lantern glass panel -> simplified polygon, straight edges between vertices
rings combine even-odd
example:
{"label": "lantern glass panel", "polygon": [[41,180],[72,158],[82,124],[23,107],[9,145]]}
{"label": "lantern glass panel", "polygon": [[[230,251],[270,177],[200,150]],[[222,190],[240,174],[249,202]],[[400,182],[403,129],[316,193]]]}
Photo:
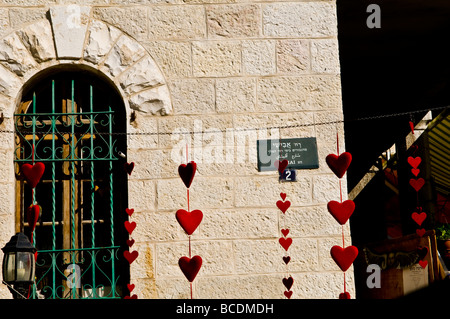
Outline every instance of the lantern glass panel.
{"label": "lantern glass panel", "polygon": [[17,259],[16,272],[17,276],[16,278],[16,282],[27,282],[32,281],[32,279],[34,275],[32,272],[34,271],[34,256],[32,253],[28,252],[17,252]]}
{"label": "lantern glass panel", "polygon": [[9,252],[4,255],[3,268],[3,280],[8,283],[11,282],[15,281],[15,258],[16,256],[14,252]]}

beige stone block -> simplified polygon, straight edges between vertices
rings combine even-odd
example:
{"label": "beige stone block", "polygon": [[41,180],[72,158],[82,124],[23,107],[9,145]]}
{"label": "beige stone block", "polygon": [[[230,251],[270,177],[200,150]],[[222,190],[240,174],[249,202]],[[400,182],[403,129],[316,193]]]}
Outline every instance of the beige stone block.
{"label": "beige stone block", "polygon": [[321,73],[340,74],[340,65],[338,47],[338,40],[335,38],[331,39],[321,39],[311,40],[311,66],[312,72],[317,73]]}
{"label": "beige stone block", "polygon": [[200,277],[195,281],[196,289],[196,297],[200,299],[202,298],[221,299],[267,299],[284,298],[283,291],[284,291],[284,287],[281,281],[282,279],[279,274],[254,274],[250,275],[230,276]]}
{"label": "beige stone block", "polygon": [[[233,204],[233,183],[230,178],[216,177],[206,177],[196,176],[193,181],[190,187],[190,210],[199,209],[205,214],[207,209],[222,208],[231,208]],[[166,210],[175,211],[179,209],[187,209],[186,187],[178,176],[177,178],[157,180],[157,201],[158,205],[157,210],[162,211]],[[177,164],[173,169],[177,173],[178,166]]]}
{"label": "beige stone block", "polygon": [[0,43],[0,62],[9,70],[17,75],[22,76],[28,71],[36,67],[36,62],[21,41],[19,37],[15,32],[2,39]]}
{"label": "beige stone block", "polygon": [[208,38],[220,38],[224,37],[228,38],[239,37],[257,37],[260,35],[261,25],[261,10],[259,5],[251,4],[240,4],[236,5],[211,5],[206,8],[208,32]]}
{"label": "beige stone block", "polygon": [[102,68],[106,72],[108,72],[114,77],[118,75],[145,55],[146,51],[140,44],[131,38],[123,34],[117,41],[116,43],[108,54],[104,62],[104,66]]}
{"label": "beige stone block", "polygon": [[55,49],[52,35],[52,31],[50,23],[46,20],[42,20],[24,28],[18,31],[18,35],[22,42],[37,62],[43,62],[52,59],[56,57]]}
{"label": "beige stone block", "polygon": [[241,72],[241,43],[238,41],[195,41],[192,43],[193,61],[193,75],[199,77],[207,76],[216,77],[239,75]]}
{"label": "beige stone block", "polygon": [[127,156],[127,162],[135,162],[135,165],[130,179],[143,180],[162,178],[170,178],[176,176],[177,172],[176,168],[178,167],[178,163],[174,163],[171,158],[169,150],[161,150],[157,149],[151,150],[142,149],[140,150],[129,150]]}
{"label": "beige stone block", "polygon": [[[11,71],[2,65],[0,65],[0,92],[3,96],[2,95],[2,99],[5,103],[11,101],[9,98],[15,99],[18,91],[22,86],[22,81]],[[5,110],[4,115],[8,115],[12,116],[12,108],[8,105],[2,104],[2,108]]]}
{"label": "beige stone block", "polygon": [[296,2],[286,3],[281,2],[270,4],[264,4],[262,8],[263,30],[264,35],[270,37],[305,37],[309,38],[316,37],[328,37],[337,35],[337,20],[335,3],[327,2]]}
{"label": "beige stone block", "polygon": [[[339,294],[343,292],[344,280],[342,272],[326,272],[322,273],[303,273],[293,274],[294,282],[292,299],[338,299]],[[355,293],[353,275],[351,271],[347,271],[346,276],[347,290],[350,294],[352,298],[356,298]]]}
{"label": "beige stone block", "polygon": [[339,180],[335,175],[331,173],[332,174],[320,175],[315,175],[313,178],[313,202],[316,204],[322,204],[327,203],[332,200],[340,201]]}
{"label": "beige stone block", "polygon": [[[190,285],[186,278],[177,277],[173,278],[164,279],[156,278],[155,282],[157,294],[157,298],[162,299],[190,299],[191,295],[190,294]],[[194,282],[193,288],[195,292],[194,295],[197,299],[197,292],[196,285],[197,279]]]}
{"label": "beige stone block", "polygon": [[36,8],[30,7],[26,8],[22,8],[11,8],[9,11],[9,15],[11,23],[11,27],[14,29],[18,28],[22,24],[28,23],[39,20],[45,18],[48,9],[44,8]]}
{"label": "beige stone block", "polygon": [[137,212],[148,211],[155,211],[156,201],[156,189],[154,181],[129,179],[128,182],[128,207],[133,209]]}
{"label": "beige stone block", "polygon": [[235,203],[236,207],[276,207],[276,203],[280,198],[280,192],[284,192],[290,194],[292,207],[308,205],[312,202],[312,181],[310,177],[300,176],[297,177],[297,182],[289,183],[284,183],[280,189],[277,173],[274,171],[272,176],[243,177],[239,178],[235,178],[234,189]]}
{"label": "beige stone block", "polygon": [[332,149],[334,154],[337,154],[337,132],[339,135],[339,143],[340,153],[345,152],[345,141],[342,109],[335,109],[335,110],[316,112],[314,114],[314,122],[317,124],[322,124],[316,126],[316,134],[318,142],[322,145],[325,144],[329,144],[333,146]]}
{"label": "beige stone block", "polygon": [[320,110],[341,107],[341,87],[339,77],[333,76],[299,76],[296,77],[263,78],[258,81],[258,98],[257,109],[265,112],[276,111],[287,111],[314,110]]}
{"label": "beige stone block", "polygon": [[132,295],[136,294],[137,295],[139,299],[158,299],[158,293],[159,289],[158,289],[156,284],[156,280],[152,278],[153,279],[143,278],[139,278],[138,280],[134,281],[132,276],[131,280],[134,285],[135,283],[135,289],[131,292],[131,296]]}
{"label": "beige stone block", "polygon": [[148,8],[148,15],[149,37],[150,40],[161,39],[167,40],[172,39],[172,40],[177,39],[183,40],[192,39],[202,39],[206,37],[206,23],[205,12],[203,6],[195,5],[189,6],[176,5],[172,6],[153,6]]}
{"label": "beige stone block", "polygon": [[227,78],[223,79],[216,79],[216,102],[217,112],[222,113],[241,113],[254,112],[256,101],[256,79]]}
{"label": "beige stone block", "polygon": [[310,68],[310,51],[309,44],[308,40],[298,39],[294,39],[290,40],[281,40],[277,41],[276,49],[277,65],[277,72],[284,74],[298,74],[307,73]]}
{"label": "beige stone block", "polygon": [[185,114],[194,114],[215,113],[215,91],[214,80],[208,79],[187,79],[185,80],[178,80],[172,81],[169,85],[173,104],[174,114],[180,115]]}
{"label": "beige stone block", "polygon": [[[309,206],[298,208],[289,208],[286,214],[280,215],[280,220],[281,227],[290,229],[289,235],[295,237],[316,237],[339,236],[342,230],[341,225],[336,222],[336,221],[328,211],[326,205]],[[287,200],[293,200],[289,194],[288,195]]]}
{"label": "beige stone block", "polygon": [[128,149],[136,150],[137,149],[148,149],[157,148],[158,144],[158,128],[157,119],[152,116],[147,116],[141,113],[135,113],[135,120],[128,126],[127,131],[131,134],[127,136],[127,145]]}
{"label": "beige stone block", "polygon": [[84,49],[84,54],[83,58],[87,61],[96,64],[103,59],[110,50],[117,39],[121,34],[120,30],[112,26],[97,20],[93,20],[90,25],[88,32],[88,36],[86,45]]}
{"label": "beige stone block", "polygon": [[126,94],[132,94],[148,89],[165,84],[165,80],[161,72],[158,67],[153,60],[149,55],[144,55],[144,57],[129,68],[121,74],[118,80],[122,88]]}
{"label": "beige stone block", "polygon": [[154,41],[144,44],[146,48],[162,70],[165,76],[169,78],[173,78],[188,77],[192,75],[192,68],[191,45],[189,42],[165,41]]}
{"label": "beige stone block", "polygon": [[274,237],[278,236],[278,217],[276,210],[262,209],[245,209],[237,210],[211,209],[204,215],[202,222],[199,227],[199,237],[202,239],[234,239],[249,238],[253,239],[258,238]]}
{"label": "beige stone block", "polygon": [[132,279],[149,278],[155,278],[155,268],[154,264],[155,256],[155,249],[153,244],[139,243],[135,243],[129,250],[130,252],[134,251],[138,251],[139,255],[135,260],[130,266],[130,273],[132,273]]}
{"label": "beige stone block", "polygon": [[147,37],[147,11],[145,7],[133,6],[127,7],[94,7],[93,17],[104,21],[120,29],[126,33],[137,39],[142,40]]}
{"label": "beige stone block", "polygon": [[[131,220],[136,222],[137,226],[133,233],[133,237],[138,242],[157,242],[182,241],[186,239],[186,234],[177,221],[175,216],[176,210],[169,212],[155,212],[153,211],[135,212],[130,219]],[[198,238],[198,232],[197,229],[193,236],[194,238]]]}
{"label": "beige stone block", "polygon": [[7,33],[11,26],[10,27],[9,13],[9,9],[7,8],[0,8],[0,35],[3,35]]}
{"label": "beige stone block", "polygon": [[[250,114],[238,114],[234,115],[234,124],[237,130],[244,128],[251,129],[255,129],[255,131],[248,131],[247,135],[253,136],[259,139],[278,138],[311,137],[315,137],[315,130],[313,125],[314,121],[313,113],[309,112],[295,112],[291,113],[263,113],[248,115]],[[240,132],[236,132],[236,136],[238,136]],[[245,135],[244,131],[241,135]]]}
{"label": "beige stone block", "polygon": [[147,114],[155,115],[157,114],[163,116],[168,115],[172,113],[172,104],[169,90],[167,85],[161,85],[141,91],[131,96],[128,101],[131,109]]}
{"label": "beige stone block", "polygon": [[185,162],[186,158],[186,144],[188,147],[188,158],[203,163],[203,147],[208,147],[208,145],[221,145],[226,146],[226,133],[229,128],[232,128],[232,117],[221,115],[197,115],[193,116],[180,116],[164,117],[159,119],[159,146],[162,148],[170,148],[172,153],[172,159],[176,162]]}
{"label": "beige stone block", "polygon": [[276,73],[275,41],[267,40],[247,40],[242,43],[242,66],[244,74],[253,75],[270,75]]}

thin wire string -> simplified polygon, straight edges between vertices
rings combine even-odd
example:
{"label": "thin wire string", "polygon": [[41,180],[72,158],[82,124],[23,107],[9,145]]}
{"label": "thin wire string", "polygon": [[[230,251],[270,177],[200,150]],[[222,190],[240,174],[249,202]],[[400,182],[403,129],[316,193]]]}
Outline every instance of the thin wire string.
{"label": "thin wire string", "polygon": [[[315,123],[301,123],[289,125],[273,126],[250,128],[232,128],[202,131],[191,131],[169,132],[97,132],[98,135],[126,135],[130,136],[135,135],[157,136],[164,135],[185,135],[205,133],[222,133],[226,131],[244,132],[249,131],[257,131],[263,129],[288,129],[313,126],[330,125],[335,125],[341,123],[349,123],[361,121],[366,121],[410,115],[419,113],[449,109],[450,105],[449,106],[439,107],[420,110],[396,113],[372,116],[351,119],[331,121]],[[0,130],[0,134],[8,133],[13,134],[17,132],[14,130]],[[45,134],[45,131],[35,131],[35,134]],[[33,131],[21,130],[22,133],[31,133]],[[65,132],[61,131],[60,134],[70,134],[73,132]]]}

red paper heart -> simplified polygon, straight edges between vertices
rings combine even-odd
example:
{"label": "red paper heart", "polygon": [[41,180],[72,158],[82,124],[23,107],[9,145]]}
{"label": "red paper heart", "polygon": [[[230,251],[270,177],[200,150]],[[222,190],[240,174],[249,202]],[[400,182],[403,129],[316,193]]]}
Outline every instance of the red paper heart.
{"label": "red paper heart", "polygon": [[350,294],[347,292],[343,292],[345,293],[341,293],[339,296],[339,299],[350,299]]}
{"label": "red paper heart", "polygon": [[407,160],[410,165],[415,169],[417,169],[417,168],[420,164],[422,160],[421,161],[421,157],[416,157],[414,158],[410,156]]}
{"label": "red paper heart", "polygon": [[287,194],[285,193],[280,193],[280,196],[284,202],[285,198],[286,199]]}
{"label": "red paper heart", "polygon": [[330,213],[336,220],[339,224],[344,225],[353,213],[355,208],[355,203],[351,200],[347,200],[342,203],[335,201],[330,201],[327,205],[328,210]]}
{"label": "red paper heart", "polygon": [[290,299],[293,293],[292,291],[285,291],[284,294],[288,299]]}
{"label": "red paper heart", "polygon": [[290,256],[284,256],[283,258],[283,262],[284,261],[286,265],[290,262],[291,258]]}
{"label": "red paper heart", "polygon": [[129,239],[127,240],[126,241],[126,242],[129,247],[133,247],[132,246],[135,242],[135,240],[133,239]]}
{"label": "red paper heart", "polygon": [[426,219],[427,215],[425,212],[423,212],[419,214],[417,212],[413,212],[411,216],[414,221],[415,221],[420,227],[425,219]]}
{"label": "red paper heart", "polygon": [[289,233],[290,230],[288,229],[281,229],[281,233],[286,237]]}
{"label": "red paper heart", "polygon": [[130,234],[130,236],[136,227],[136,222],[133,222],[125,221],[124,224],[127,231]]}
{"label": "red paper heart", "polygon": [[282,281],[284,285],[288,291],[290,290],[292,286],[294,281],[292,277],[291,276],[288,278],[283,278]]}
{"label": "red paper heart", "polygon": [[134,212],[134,209],[132,209],[126,208],[125,210],[127,214],[131,217]]}
{"label": "red paper heart", "polygon": [[195,278],[199,271],[202,265],[202,259],[200,256],[196,255],[191,258],[189,258],[185,256],[180,258],[178,263],[181,270],[189,282],[192,282]]}
{"label": "red paper heart", "polygon": [[417,192],[422,188],[425,183],[425,180],[422,178],[418,178],[420,179],[410,179],[409,183],[416,191]]}
{"label": "red paper heart", "polygon": [[418,235],[421,237],[425,234],[426,230],[422,228],[420,229],[416,229],[417,236]]}
{"label": "red paper heart", "polygon": [[424,260],[421,260],[418,262],[420,266],[424,269],[425,269],[428,263],[428,262]]}
{"label": "red paper heart", "polygon": [[280,238],[279,241],[280,245],[287,251],[292,243],[292,238]]}
{"label": "red paper heart", "polygon": [[124,299],[138,299],[137,295],[135,294],[131,295],[133,296],[125,296]]}
{"label": "red paper heart", "polygon": [[274,166],[278,169],[279,173],[282,174],[288,165],[288,160],[284,159],[286,160],[280,160],[282,161],[277,160],[274,162]]}
{"label": "red paper heart", "polygon": [[27,208],[27,219],[30,229],[31,227],[31,232],[35,229],[40,213],[40,206],[38,205],[32,205]]}
{"label": "red paper heart", "polygon": [[336,263],[341,269],[341,270],[345,272],[352,264],[356,258],[358,254],[358,249],[354,246],[349,246],[345,248],[345,249],[339,246],[333,246],[330,252],[333,259]]}
{"label": "red paper heart", "polygon": [[192,182],[195,175],[197,166],[195,162],[193,161],[192,161],[187,164],[183,164],[179,165],[178,170],[179,175],[181,178],[186,187],[189,188]]}
{"label": "red paper heart", "polygon": [[134,251],[130,252],[127,250],[125,250],[123,254],[125,258],[129,263],[130,264],[137,258],[139,254],[138,251]]}
{"label": "red paper heart", "polygon": [[179,223],[188,235],[191,235],[197,228],[201,222],[203,217],[203,213],[199,210],[194,210],[191,212],[186,211],[186,210],[181,209],[176,212],[176,218]]}
{"label": "red paper heart", "polygon": [[326,158],[326,162],[330,168],[338,178],[342,178],[345,173],[347,170],[352,160],[352,156],[349,152],[345,152],[338,156],[334,154],[329,154]]}
{"label": "red paper heart", "polygon": [[420,169],[412,168],[414,169],[411,169],[412,174],[417,177],[420,172]]}
{"label": "red paper heart", "polygon": [[21,168],[25,178],[31,188],[35,188],[36,186],[39,182],[45,170],[45,166],[42,162],[38,162],[33,165],[26,163],[28,164],[23,164]]}
{"label": "red paper heart", "polygon": [[284,202],[280,200],[279,199],[276,203],[277,207],[284,213],[286,212],[289,207],[290,207],[291,203],[290,201],[286,201]]}
{"label": "red paper heart", "polygon": [[130,293],[134,290],[135,286],[135,284],[127,284],[127,287]]}
{"label": "red paper heart", "polygon": [[135,166],[134,162],[130,162],[132,163],[124,163],[124,167],[125,171],[129,174],[127,175],[131,175],[132,172],[134,168],[134,164]]}

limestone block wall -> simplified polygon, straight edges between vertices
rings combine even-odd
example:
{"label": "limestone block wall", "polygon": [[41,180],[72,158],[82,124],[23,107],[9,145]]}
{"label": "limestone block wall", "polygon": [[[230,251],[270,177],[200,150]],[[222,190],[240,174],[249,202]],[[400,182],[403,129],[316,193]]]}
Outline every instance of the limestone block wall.
{"label": "limestone block wall", "polygon": [[[137,0],[87,0],[83,1],[49,0],[0,0],[0,111],[6,116],[0,130],[14,131],[12,116],[20,95],[20,88],[33,76],[51,66],[67,63],[95,69],[113,81],[124,99],[128,116],[135,111],[135,121],[128,121],[128,133],[152,133],[128,135],[128,161],[136,164],[128,183],[129,207],[136,210],[130,219],[138,223],[132,237],[137,241],[133,247],[140,255],[131,266],[131,281],[139,298],[190,298],[189,284],[177,265],[180,257],[188,254],[187,237],[175,219],[176,210],[186,208],[186,190],[177,173],[178,164],[185,163],[187,143],[189,160],[197,161],[198,171],[190,189],[190,208],[203,210],[204,218],[198,230],[191,236],[193,253],[203,257],[203,265],[194,283],[194,298],[283,298],[282,279],[288,275],[282,259],[284,252],[279,243],[282,214],[275,205],[282,191],[293,204],[284,218],[294,242],[289,250],[289,273],[294,279],[293,298],[336,298],[343,289],[343,274],[330,257],[330,247],[342,244],[341,227],[327,211],[326,205],[329,200],[339,200],[339,181],[325,164],[325,156],[336,151],[336,131],[340,134],[340,151],[345,150],[343,126],[339,124],[320,124],[343,119],[342,109],[335,1]],[[257,172],[256,140],[271,137],[317,137],[320,168],[312,170],[298,170],[298,182],[280,184],[276,172]],[[13,135],[2,133],[0,137],[0,165],[5,168],[0,175],[0,243],[6,243],[15,230],[14,206]],[[355,297],[352,269],[347,272],[347,290]],[[67,26],[75,22],[80,28],[68,38]],[[346,245],[351,245],[350,229],[345,225]],[[2,286],[0,296],[8,299],[10,293]]]}

